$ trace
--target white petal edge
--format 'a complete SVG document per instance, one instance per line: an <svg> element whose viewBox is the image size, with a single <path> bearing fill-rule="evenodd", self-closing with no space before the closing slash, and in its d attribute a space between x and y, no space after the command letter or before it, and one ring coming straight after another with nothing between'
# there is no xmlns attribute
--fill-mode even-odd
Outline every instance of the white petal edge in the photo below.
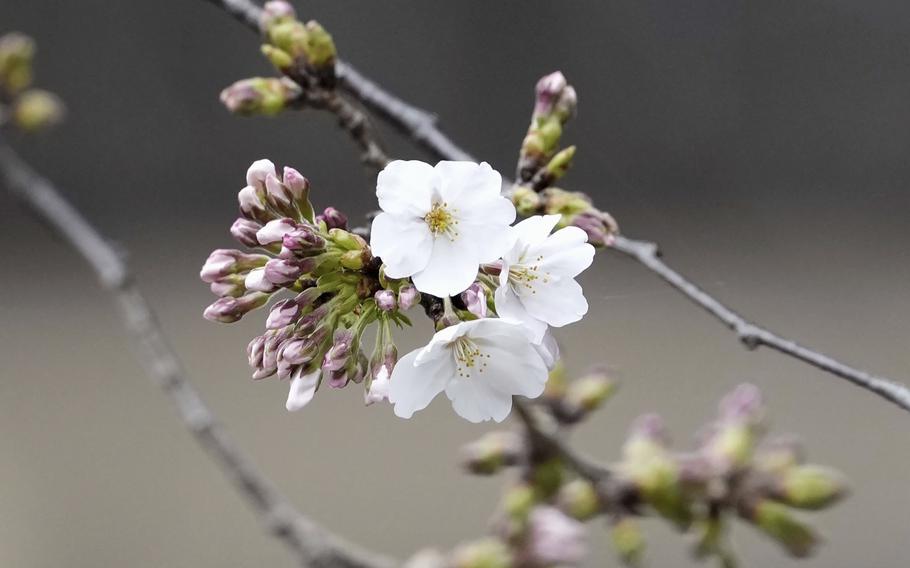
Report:
<svg viewBox="0 0 910 568"><path fill-rule="evenodd" d="M393 160L377 176L377 196L380 207L384 212L415 217L422 217L431 209L434 190L436 183L436 174L434 168L425 162L414 160Z"/></svg>
<svg viewBox="0 0 910 568"><path fill-rule="evenodd" d="M294 374L291 380L288 398L286 404L287 411L298 411L307 405L314 397L319 381L320 371L318 370L308 374L302 374L302 368Z"/></svg>
<svg viewBox="0 0 910 568"><path fill-rule="evenodd" d="M403 278L408 277L426 268L433 250L433 238L426 223L421 220L384 213L380 213L373 221L371 229L371 246L373 254L381 258L385 266L385 274L392 278Z"/></svg>

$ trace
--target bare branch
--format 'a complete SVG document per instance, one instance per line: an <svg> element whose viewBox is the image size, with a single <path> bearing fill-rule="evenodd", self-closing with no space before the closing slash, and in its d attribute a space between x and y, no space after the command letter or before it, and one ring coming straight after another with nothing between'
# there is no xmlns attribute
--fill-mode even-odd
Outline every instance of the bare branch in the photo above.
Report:
<svg viewBox="0 0 910 568"><path fill-rule="evenodd" d="M325 530L295 508L235 445L217 421L188 379L173 349L166 341L151 308L136 285L127 265L112 246L101 235L60 193L54 186L25 163L4 140L0 137L0 172L10 192L80 254L96 273L103 287L110 292L148 375L174 402L183 423L236 487L238 492L258 514L269 533L284 543L303 566L357 568L386 568L395 565L390 559L362 549Z"/></svg>
<svg viewBox="0 0 910 568"><path fill-rule="evenodd" d="M658 246L654 243L629 239L618 235L612 248L638 261L688 298L714 316L735 332L742 343L750 350L765 346L843 378L890 401L905 410L910 410L910 389L903 385L849 366L821 353L808 349L791 340L783 338L764 328L747 320L723 304L667 265L661 260Z"/></svg>
<svg viewBox="0 0 910 568"><path fill-rule="evenodd" d="M864 372L775 334L744 319L663 263L658 257L657 244L619 236L611 248L634 259L658 275L691 300L703 307L736 332L747 347L753 349L762 345L831 373L890 401L905 410L910 412L910 389L900 383ZM450 160L472 160L471 155L459 147L438 127L435 116L404 101L362 74L349 63L339 60L335 68L341 88L438 158ZM234 15L252 29L258 32L258 17L262 10L248 0L208 0ZM504 181L504 185L511 186L510 182Z"/></svg>

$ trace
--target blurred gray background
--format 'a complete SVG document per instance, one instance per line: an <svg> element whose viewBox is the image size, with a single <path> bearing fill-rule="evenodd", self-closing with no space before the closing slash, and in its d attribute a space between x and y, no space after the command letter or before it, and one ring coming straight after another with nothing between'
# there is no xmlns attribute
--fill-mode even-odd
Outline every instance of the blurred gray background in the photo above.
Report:
<svg viewBox="0 0 910 568"><path fill-rule="evenodd" d="M580 113L566 135L580 150L565 186L586 190L617 217L628 235L658 239L673 265L749 316L805 343L882 374L909 379L910 196L910 4L901 1L663 0L456 2L296 2L303 15L319 19L333 34L343 56L407 99L437 112L456 141L511 174L539 75L561 68L580 92ZM360 390L324 391L303 413L285 413L286 384L249 381L243 347L262 325L262 316L228 327L205 322L200 315L211 296L196 274L211 248L233 245L227 233L247 165L261 156L295 166L313 181L317 205L337 205L356 219L375 206L371 183L351 144L327 116L309 112L273 120L231 118L216 100L219 90L238 78L271 73L251 32L201 0L128 1L0 0L0 31L21 30L38 39L38 83L65 98L71 115L61 128L36 138L12 141L105 231L132 251L132 263L192 377L232 434L298 505L324 524L400 558L423 545L447 547L482 533L504 479L474 479L458 472L456 449L485 430L458 419L443 400L410 421L397 420L386 406L362 407ZM293 566L175 419L172 407L138 370L111 307L82 263L0 192L0 239L4 244L0 292L0 565L23 567L158 567ZM895 408L837 379L767 351L747 353L727 331L635 264L605 253L582 279L592 308L586 320L560 333L573 371L606 362L623 384L613 402L576 435L579 446L606 459L616 456L630 420L647 410L664 414L681 448L713 414L717 399L739 381L752 380L764 389L775 431L799 433L815 461L840 467L854 481L853 497L833 510L811 517L829 539L814 559L793 564L771 543L740 526L733 534L745 566L905 567L910 510L910 419ZM688 566L687 541L660 523L648 522L650 566ZM590 565L613 565L602 525L590 527L597 552ZM386 145L396 157L426 157L383 127ZM403 352L424 341L430 326L419 318L417 327L397 340Z"/></svg>

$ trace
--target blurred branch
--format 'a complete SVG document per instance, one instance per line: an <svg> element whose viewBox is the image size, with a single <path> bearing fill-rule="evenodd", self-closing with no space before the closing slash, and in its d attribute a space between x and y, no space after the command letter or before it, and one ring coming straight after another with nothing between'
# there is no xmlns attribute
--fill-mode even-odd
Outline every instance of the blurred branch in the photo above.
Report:
<svg viewBox="0 0 910 568"><path fill-rule="evenodd" d="M910 412L910 389L900 383L859 370L780 336L743 318L664 263L659 257L657 245L647 241L630 239L619 235L611 248L635 260L662 278L678 291L713 315L735 332L748 349L764 346L833 374L880 396L905 410ZM348 62L338 61L336 68L340 87L363 104L439 159L454 160L473 160L472 156L455 144L438 126L435 115L405 102L362 74ZM261 9L248 0L208 0L227 10L253 30L259 32L258 19ZM504 180L504 185L512 184Z"/></svg>
<svg viewBox="0 0 910 568"><path fill-rule="evenodd" d="M167 342L150 306L138 288L128 266L114 248L61 194L54 186L25 163L4 140L0 137L0 173L12 195L30 209L33 214L80 254L96 273L102 285L112 296L148 375L176 404L180 418L202 447L210 454L222 471L235 485L239 493L258 514L270 533L285 544L304 566L359 568L385 568L394 565L391 560L367 551L328 532L296 509L235 445L222 428L188 379L173 349Z"/></svg>

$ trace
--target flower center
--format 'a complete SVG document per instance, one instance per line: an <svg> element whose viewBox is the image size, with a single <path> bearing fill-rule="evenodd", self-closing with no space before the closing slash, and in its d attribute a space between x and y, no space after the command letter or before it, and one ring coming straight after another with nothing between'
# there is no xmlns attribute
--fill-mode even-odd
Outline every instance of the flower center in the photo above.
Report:
<svg viewBox="0 0 910 568"><path fill-rule="evenodd" d="M513 291L518 294L522 291L530 291L531 294L536 294L535 284L540 283L547 284L551 281L551 276L549 272L540 273L540 268L539 263L544 260L542 255L537 257L533 260L534 264L516 264L509 267L508 281Z"/></svg>
<svg viewBox="0 0 910 568"><path fill-rule="evenodd" d="M455 210L449 208L447 203L443 202L434 204L430 212L425 215L424 219L434 236L445 235L453 242L458 235L457 227L459 221L454 217Z"/></svg>
<svg viewBox="0 0 910 568"><path fill-rule="evenodd" d="M471 378L472 372L476 369L479 373L483 373L487 363L484 359L489 359L491 355L483 353L474 341L470 337L462 336L453 341L451 345L453 349L456 365L456 370L459 377L466 378Z"/></svg>

